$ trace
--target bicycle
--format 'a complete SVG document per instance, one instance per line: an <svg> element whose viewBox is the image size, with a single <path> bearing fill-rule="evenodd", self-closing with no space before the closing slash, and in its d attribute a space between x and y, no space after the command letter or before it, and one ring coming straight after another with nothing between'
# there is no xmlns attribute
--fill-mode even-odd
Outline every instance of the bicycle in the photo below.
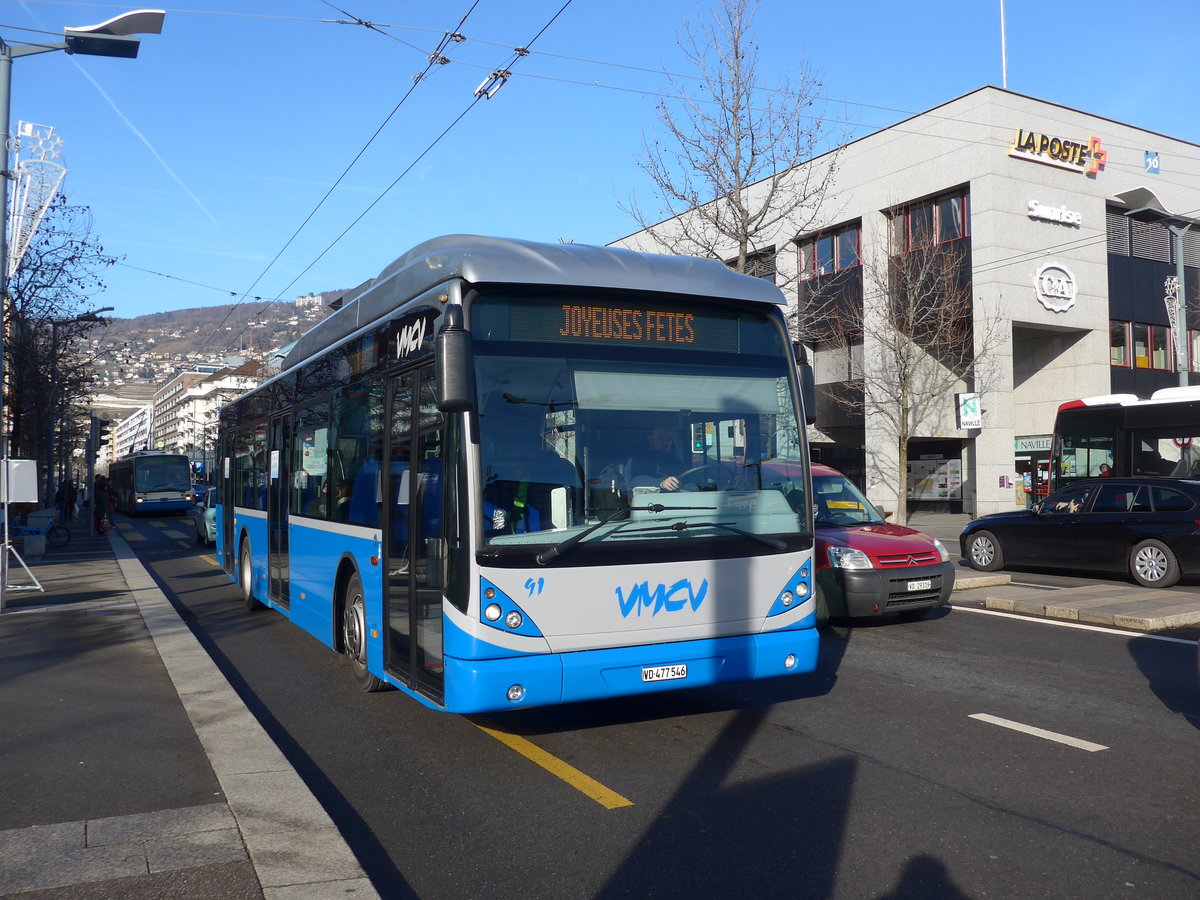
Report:
<svg viewBox="0 0 1200 900"><path fill-rule="evenodd" d="M10 524L8 528L10 538L27 537L40 535L45 537L48 546L55 548L61 548L70 542L71 536L70 530L66 526L59 524L52 518L48 518L42 528L25 525Z"/></svg>

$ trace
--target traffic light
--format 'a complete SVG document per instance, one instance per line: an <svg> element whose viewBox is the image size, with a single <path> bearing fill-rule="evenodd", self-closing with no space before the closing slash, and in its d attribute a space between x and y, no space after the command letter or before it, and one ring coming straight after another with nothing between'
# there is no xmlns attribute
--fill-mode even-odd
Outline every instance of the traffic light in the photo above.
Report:
<svg viewBox="0 0 1200 900"><path fill-rule="evenodd" d="M696 452L703 452L706 448L706 428L704 423L698 423L692 425L693 450Z"/></svg>
<svg viewBox="0 0 1200 900"><path fill-rule="evenodd" d="M89 449L88 452L94 456L99 451L107 440L111 430L111 424L108 420L99 419L93 416L90 422L90 432L88 440Z"/></svg>

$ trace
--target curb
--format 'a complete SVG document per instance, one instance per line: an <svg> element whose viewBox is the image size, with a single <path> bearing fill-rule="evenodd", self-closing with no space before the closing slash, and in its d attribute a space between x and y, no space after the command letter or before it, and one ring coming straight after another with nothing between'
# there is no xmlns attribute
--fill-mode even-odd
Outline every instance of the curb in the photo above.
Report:
<svg viewBox="0 0 1200 900"><path fill-rule="evenodd" d="M968 590L986 587L993 587L1011 584L1011 576L1007 574L970 576L962 577L956 574L953 591Z"/></svg>
<svg viewBox="0 0 1200 900"><path fill-rule="evenodd" d="M125 541L114 529L108 536L121 572L220 784L267 900L316 900L334 895L375 898L379 896L331 819L216 666Z"/></svg>

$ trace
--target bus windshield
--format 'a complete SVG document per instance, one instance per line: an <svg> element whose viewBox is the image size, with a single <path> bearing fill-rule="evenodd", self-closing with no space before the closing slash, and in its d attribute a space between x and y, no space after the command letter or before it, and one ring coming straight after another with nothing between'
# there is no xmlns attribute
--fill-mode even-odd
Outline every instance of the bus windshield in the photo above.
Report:
<svg viewBox="0 0 1200 900"><path fill-rule="evenodd" d="M616 349L602 343L550 341L480 341L475 348L479 415L484 545L557 544L574 538L591 544L634 541L693 542L732 538L750 542L758 553L784 549L807 531L804 448L789 376L792 360L776 324L744 313L731 324L723 311L723 325L742 335L722 353L680 348L621 346ZM697 313L691 325L698 338L709 318ZM487 316L479 316L484 337L495 337Z"/></svg>
<svg viewBox="0 0 1200 900"><path fill-rule="evenodd" d="M191 473L187 458L182 456L146 456L137 459L135 490L140 492L151 491L187 491L191 489Z"/></svg>

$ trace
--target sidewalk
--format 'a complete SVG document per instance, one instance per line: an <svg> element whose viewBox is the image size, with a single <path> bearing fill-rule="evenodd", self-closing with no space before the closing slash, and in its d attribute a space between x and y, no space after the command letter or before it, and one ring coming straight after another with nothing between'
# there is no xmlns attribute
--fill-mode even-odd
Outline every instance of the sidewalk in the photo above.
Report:
<svg viewBox="0 0 1200 900"><path fill-rule="evenodd" d="M1129 581L1114 578L1079 588L1054 588L1013 585L1010 574L978 572L959 559L952 604L979 604L987 609L1146 632L1158 632L1200 626L1200 585L1184 584L1167 589L1142 588ZM941 540L954 559L959 555L959 534L972 517L964 514L926 513L912 516L907 525Z"/></svg>
<svg viewBox="0 0 1200 900"><path fill-rule="evenodd" d="M70 545L26 562L46 592L10 588L0 620L0 760L4 781L0 818L0 897L34 891L40 900L86 897L171 898L374 898L376 893L331 820L222 675L116 530L102 538L89 536L87 521L76 519ZM28 574L10 559L9 585L29 584Z"/></svg>

